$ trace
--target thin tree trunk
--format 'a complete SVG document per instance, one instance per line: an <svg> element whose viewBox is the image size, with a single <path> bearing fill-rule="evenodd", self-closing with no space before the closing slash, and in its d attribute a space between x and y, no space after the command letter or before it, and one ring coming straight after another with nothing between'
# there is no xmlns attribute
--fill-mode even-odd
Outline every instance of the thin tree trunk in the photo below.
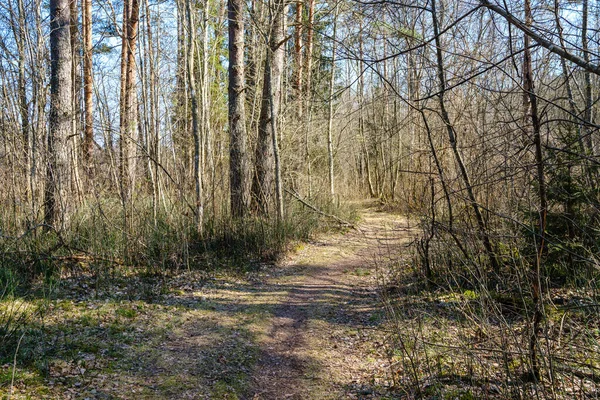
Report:
<svg viewBox="0 0 600 400"><path fill-rule="evenodd" d="M334 158L332 141L333 121L333 99L335 88L335 73L337 45L337 31L338 9L337 3L334 10L334 15L332 39L331 73L329 84L328 122L327 133L328 168L329 188L330 201L333 205L335 201L334 170Z"/></svg>
<svg viewBox="0 0 600 400"><path fill-rule="evenodd" d="M565 59L561 57L561 67L564 78L566 92L569 105L569 110L571 114L570 119L576 128L579 148L580 148L581 154L591 153L591 148L586 147L586 140L584 137L584 129L580 121L577 117L579 114L576 103L574 99L573 92L571 84L571 80ZM554 7L555 21L561 47L566 48L562 26L560 22L559 7L559 0L554 0ZM593 170L585 157L582 162L584 166L584 170L587 177L587 183L594 193L595 190L596 182L593 176L594 175ZM591 105L591 99L586 97L585 99L585 106ZM586 86L586 96L588 95L587 88ZM585 123L587 123L587 121L584 116ZM592 92L589 92L590 97Z"/></svg>
<svg viewBox="0 0 600 400"><path fill-rule="evenodd" d="M295 93L297 105L297 115L300 120L303 115L303 101L304 103L303 94L304 62L302 50L303 44L303 19L304 5L303 0L296 1L294 37L294 59L295 65L293 87Z"/></svg>
<svg viewBox="0 0 600 400"><path fill-rule="evenodd" d="M129 119L127 83L128 44L129 28L129 20L131 12L131 0L124 0L123 6L122 27L122 42L121 53L120 76L120 107L119 111L120 116L119 131L119 182L122 201L125 207L128 195L128 161L129 157L128 150L128 140L129 128L128 130Z"/></svg>
<svg viewBox="0 0 600 400"><path fill-rule="evenodd" d="M188 80L187 75L187 54L186 31L187 27L186 0L177 0L177 65L176 88L177 88L176 99L177 108L175 116L176 123L173 138L175 148L180 154L181 161L178 163L174 160L176 165L178 164L178 170L183 178L180 178L180 185L184 187L186 180L186 172L189 171L192 164L189 149L190 147L188 142L190 134L189 123L188 89L187 84Z"/></svg>
<svg viewBox="0 0 600 400"><path fill-rule="evenodd" d="M274 92L272 86L269 95L270 99L269 101L271 113L271 121L270 121L272 133L271 137L273 149L275 169L275 190L277 211L276 215L279 222L283 221L284 214L283 195L281 164L278 139L278 128L275 116L278 114L275 111L275 103L279 102L275 98L277 91ZM274 62L270 68L274 68Z"/></svg>
<svg viewBox="0 0 600 400"><path fill-rule="evenodd" d="M371 171L370 158L368 148L366 141L364 115L364 75L363 71L364 67L363 63L364 55L364 51L362 35L359 38L359 69L358 92L359 101L358 124L359 134L364 155L365 170L370 198L375 198L376 196L371 176ZM360 28L362 31L362 21L360 24Z"/></svg>
<svg viewBox="0 0 600 400"><path fill-rule="evenodd" d="M150 178L152 197L152 206L154 225L158 223L159 184L158 180L159 173L158 166L160 162L159 158L158 135L158 115L157 80L156 67L151 14L148 0L144 0L144 4L146 12L146 26L147 48L146 52L148 56L147 66L148 74L145 106L149 111L146 136L147 150L149 155L148 160L148 170Z"/></svg>
<svg viewBox="0 0 600 400"><path fill-rule="evenodd" d="M305 69L306 79L304 86L305 96L306 101L310 102L311 93L312 89L312 66L313 62L314 32L315 3L315 0L308 0L307 33L305 53L305 61L306 65Z"/></svg>
<svg viewBox="0 0 600 400"><path fill-rule="evenodd" d="M589 125L593 124L593 108L591 74L589 70L584 69L583 73L584 77L584 119L585 121L583 133L588 153L593 155L594 149L592 134L592 130ZM582 24L581 37L583 58L586 63L590 63L590 57L587 30L588 32L588 19L589 15L588 6L588 0L582 0Z"/></svg>
<svg viewBox="0 0 600 400"><path fill-rule="evenodd" d="M71 60L72 62L72 126L69 143L69 149L71 156L71 181L72 193L75 193L79 201L83 202L83 190L80 177L80 168L79 161L81 148L80 145L81 112L80 108L81 92L81 84L80 51L81 45L78 27L78 9L77 4L78 0L70 0L70 16L71 20L70 27L70 36L72 56Z"/></svg>
<svg viewBox="0 0 600 400"><path fill-rule="evenodd" d="M303 92L299 94L305 103L304 110L306 117L304 134L306 174L307 174L307 185L308 199L312 198L312 166L310 154L310 134L312 130L312 60L313 56L314 18L314 12L315 0L308 0L308 13L307 18L305 55L303 57L305 65L304 69L305 79L302 88Z"/></svg>
<svg viewBox="0 0 600 400"><path fill-rule="evenodd" d="M201 140L200 125L200 119L196 85L195 62L195 47L196 41L195 34L196 30L195 28L194 13L192 9L192 0L186 0L186 6L188 41L187 67L188 84L190 91L190 96L192 116L192 130L194 142L194 176L195 198L195 221L197 233L203 235L203 217L204 209L202 187Z"/></svg>
<svg viewBox="0 0 600 400"><path fill-rule="evenodd" d="M82 0L82 24L83 46L83 64L84 86L84 101L85 117L84 138L83 153L85 165L89 172L91 169L91 155L93 143L93 80L92 76L93 72L92 57L92 0Z"/></svg>
<svg viewBox="0 0 600 400"><path fill-rule="evenodd" d="M25 18L25 10L23 0L18 0L18 23L14 20L11 24L14 34L17 46L18 58L18 86L19 108L21 127L23 166L24 177L23 182L23 194L26 202L30 203L33 194L30 190L31 186L30 173L31 166L30 133L29 107L27 96L25 61L25 47L27 39L27 30Z"/></svg>
<svg viewBox="0 0 600 400"><path fill-rule="evenodd" d="M128 114L127 128L128 128L127 142L129 155L127 176L130 184L129 191L131 197L134 184L137 158L134 153L136 151L135 144L138 134L138 114L137 93L136 89L137 81L137 69L135 57L136 53L138 35L139 13L139 0L131 0L131 10L130 17L128 21L128 52L126 90L127 94L126 99L127 102L126 107Z"/></svg>
<svg viewBox="0 0 600 400"><path fill-rule="evenodd" d="M255 22L246 29L249 31L250 42L247 46L249 49L247 57L247 70L245 92L252 96L247 104L250 104L250 110L247 116L249 119L247 126L250 130L249 136L258 135L258 130L262 100L260 88L262 79L260 75L262 71L260 67L264 62L262 51L262 46L264 38L261 36L264 34ZM264 18L265 10L269 8L263 1L252 0L250 13L254 21L261 24L264 22Z"/></svg>
<svg viewBox="0 0 600 400"><path fill-rule="evenodd" d="M272 134L272 141L275 169L275 189L277 213L276 214L279 222L283 221L284 213L282 172L280 152L278 140L280 132L278 124L280 113L282 97L282 78L284 63L285 48L283 43L285 31L286 6L284 0L276 0L274 3L275 8L274 23L272 34L272 61L270 64L271 76L269 88L270 122Z"/></svg>
<svg viewBox="0 0 600 400"><path fill-rule="evenodd" d="M203 35L202 40L202 52L198 48L201 71L201 88L200 92L201 98L201 118L202 123L201 128L201 159L202 165L208 165L211 176L211 181L214 188L215 165L214 167L214 154L212 146L213 142L211 124L210 82L209 59L209 30L208 21L211 4L210 0L205 0L202 9L202 22L201 26ZM212 198L211 202L214 216L215 210L215 193L213 189L211 192Z"/></svg>
<svg viewBox="0 0 600 400"><path fill-rule="evenodd" d="M31 163L30 168L29 175L31 198L31 203L33 214L37 215L37 193L36 189L38 180L36 178L38 174L37 168L38 150L38 140L46 137L46 120L47 90L44 79L46 67L46 48L42 31L42 15L41 17L42 0L36 0L34 7L35 30L37 38L35 47L37 55L35 62L35 71L33 75L32 94L32 111L34 115L32 129L30 137L30 147L31 151L30 156Z"/></svg>
<svg viewBox="0 0 600 400"><path fill-rule="evenodd" d="M543 307L541 293L541 269L543 262L545 243L546 217L548 209L547 197L543 161L543 150L541 140L541 124L538 112L537 97L535 93L530 46L530 39L525 33L524 41L523 79L524 97L524 116L531 119L533 139L535 150L535 155L539 200L539 229L538 236L535 240L536 244L536 261L531 280L532 298L534 305L534 312L529 346L532 378L536 380L540 379L539 368L539 362L537 354L538 340L538 333L543 316ZM530 0L525 0L525 23L529 28L533 21Z"/></svg>
<svg viewBox="0 0 600 400"><path fill-rule="evenodd" d="M499 265L488 234L487 229L472 187L469 176L458 147L456 133L452 124L448 113L446 109L444 96L446 91L446 85L444 71L443 59L436 7L436 1L432 0L431 4L431 8L436 50L438 79L439 87L439 95L438 97L442 120L445 124L453 154L456 162L472 208L476 219L480 235L481 235L484 247L488 255L494 271L499 271Z"/></svg>

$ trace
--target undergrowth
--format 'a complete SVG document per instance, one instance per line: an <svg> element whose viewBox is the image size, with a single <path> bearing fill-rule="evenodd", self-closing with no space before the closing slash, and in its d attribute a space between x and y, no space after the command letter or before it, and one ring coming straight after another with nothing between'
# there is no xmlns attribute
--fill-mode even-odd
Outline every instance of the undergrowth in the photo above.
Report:
<svg viewBox="0 0 600 400"><path fill-rule="evenodd" d="M414 239L411 246L412 251L400 260L381 268L381 295L386 308L391 334L387 343L396 389L411 398L466 398L523 399L537 398L552 399L597 398L600 394L600 296L598 271L591 268L573 269L573 265L555 263L553 258L541 266L540 322L536 330L534 322L536 311L532 290L535 277L526 246L518 235L504 235L497 249L502 266L496 271L490 266L477 236L463 233L458 238L464 249L457 248L457 238L438 226L431 227L430 221L423 221L422 235ZM532 375L534 361L538 367L539 375ZM535 351L532 359L532 334ZM569 271L568 279L564 279L564 271Z"/></svg>
<svg viewBox="0 0 600 400"><path fill-rule="evenodd" d="M175 205L165 206L154 216L148 201L137 201L126 214L119 200L90 200L68 220L68 229L57 231L41 224L17 230L18 223L6 225L0 237L0 365L6 366L0 387L5 389L10 385L9 370L14 358L23 369L18 369L19 373L29 370L46 377L53 374L50 362L57 347L69 346L54 341L72 336L68 321L52 327L46 317L57 312L48 307L66 307L61 312L66 315L79 308L77 299L114 302L139 300L149 305L171 294L170 280L191 272L195 281L185 285L203 285L212 276L223 274L242 277L266 264L275 262L299 241L307 240L318 231L341 229L337 223L298 203L290 203L284 221L255 217L234 221L226 215L206 218L202 235L198 234L192 218ZM119 324L136 319L136 309L119 310L117 302L116 309L109 307L113 322L103 327L98 327L105 318L96 313L78 312L72 323L89 333L83 343L71 344L84 354L112 351L108 343L111 336L123 337ZM356 219L356 214L349 206L335 207L324 204L315 204L327 214L336 214L348 220ZM96 334L108 335L108 340L94 341ZM66 295L64 287L76 288L75 292ZM99 345L105 347L96 349L90 348ZM93 308L104 309L99 304Z"/></svg>

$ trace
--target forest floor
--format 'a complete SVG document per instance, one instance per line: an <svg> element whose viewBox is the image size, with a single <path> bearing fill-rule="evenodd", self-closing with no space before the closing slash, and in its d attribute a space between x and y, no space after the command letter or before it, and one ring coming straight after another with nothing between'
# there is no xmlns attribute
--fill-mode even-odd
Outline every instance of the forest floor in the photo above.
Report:
<svg viewBox="0 0 600 400"><path fill-rule="evenodd" d="M414 234L405 218L368 207L361 210L361 219L356 229L341 233L321 235L308 243L300 243L282 262L242 275L190 271L166 277L143 277L133 271L104 277L80 271L64 278L51 299L30 299L21 303L20 310L36 307L43 310L22 337L16 362L0 366L0 396L5 397L12 392L12 398L105 399L291 399L386 398L392 382L389 374L391 358L385 344L384 313L377 292L378 267L397 257Z"/></svg>

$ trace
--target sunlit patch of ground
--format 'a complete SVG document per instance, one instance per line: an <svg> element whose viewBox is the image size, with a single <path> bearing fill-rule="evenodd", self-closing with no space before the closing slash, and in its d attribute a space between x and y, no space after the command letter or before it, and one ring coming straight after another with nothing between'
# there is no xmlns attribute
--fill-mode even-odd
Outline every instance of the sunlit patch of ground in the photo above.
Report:
<svg viewBox="0 0 600 400"><path fill-rule="evenodd" d="M261 346L268 350L261 358L252 393L258 398L328 399L347 398L383 398L390 393L392 383L388 375L390 361L384 346L385 332L380 329L384 317L377 291L377 270L379 263L397 257L412 234L405 220L400 217L367 209L358 228L345 234L320 238L291 257L267 283L272 286L285 285L288 289L288 297L276 306L270 336Z"/></svg>
<svg viewBox="0 0 600 400"><path fill-rule="evenodd" d="M58 298L46 301L45 310L25 334L20 348L13 387L13 398L109 399L174 398L223 398L244 391L248 374L254 365L258 348L254 340L269 313L265 308L239 307L240 297L234 301L228 289L239 285L236 279L223 278L206 280L201 287L188 284L201 278L188 273L183 285L174 281L162 287L164 294L156 293L152 300L123 298L119 293L138 294L131 287L114 286L114 297L95 298L91 289L89 297L76 290L70 290L69 285L87 285L85 277L64 283L64 290L58 292ZM11 391L13 365L7 364L2 367L0 393L7 394ZM21 359L27 367L21 367Z"/></svg>
<svg viewBox="0 0 600 400"><path fill-rule="evenodd" d="M399 217L367 209L358 230L317 238L313 242L297 245L294 253L278 266L266 266L245 276L185 272L170 276L144 276L134 271L99 276L82 272L64 277L50 297L41 296L24 301L22 309L31 309L16 359L16 369L10 361L0 367L0 395L5 397L12 391L12 399L134 399L339 398L382 398L390 387L389 362L380 325L384 319L376 292L377 264L372 261L387 259L402 248L401 242L409 237L406 221Z"/></svg>

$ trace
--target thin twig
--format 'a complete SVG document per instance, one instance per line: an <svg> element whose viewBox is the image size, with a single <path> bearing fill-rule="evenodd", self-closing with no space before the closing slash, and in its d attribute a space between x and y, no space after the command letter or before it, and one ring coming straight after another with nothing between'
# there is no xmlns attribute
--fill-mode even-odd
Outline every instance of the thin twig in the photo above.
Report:
<svg viewBox="0 0 600 400"><path fill-rule="evenodd" d="M17 344L17 345L14 356L13 363L13 368L10 387L8 398L8 400L10 400L13 393L14 388L14 384L16 369L17 357L21 342L25 334L25 332L23 332Z"/></svg>

